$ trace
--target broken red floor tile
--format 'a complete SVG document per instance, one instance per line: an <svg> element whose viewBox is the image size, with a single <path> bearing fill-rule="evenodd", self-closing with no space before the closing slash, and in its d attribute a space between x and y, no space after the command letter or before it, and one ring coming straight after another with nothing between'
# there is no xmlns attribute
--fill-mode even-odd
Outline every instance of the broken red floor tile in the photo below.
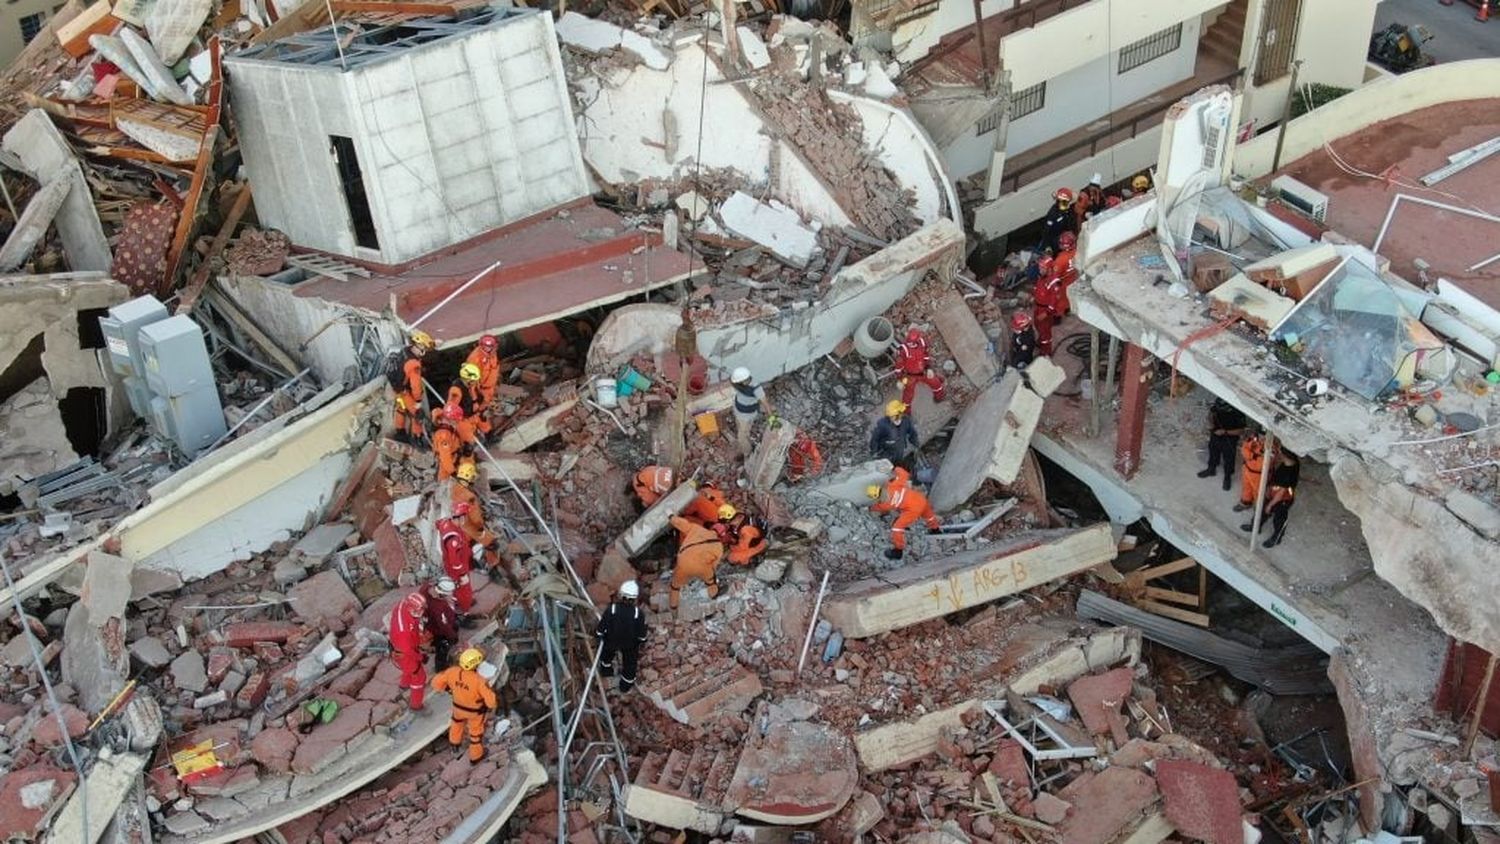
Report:
<svg viewBox="0 0 1500 844"><path fill-rule="evenodd" d="M43 747L53 747L63 744L62 732L55 713L48 711L37 723L32 732L32 738ZM87 730L89 723L88 714L69 704L63 704L60 709L69 738L78 738Z"/></svg>
<svg viewBox="0 0 1500 844"><path fill-rule="evenodd" d="M299 738L296 733L284 728L271 728L260 731L251 742L251 753L256 762L269 772L279 774L289 772L292 758L299 743Z"/></svg>
<svg viewBox="0 0 1500 844"><path fill-rule="evenodd" d="M408 566L408 559L405 546L394 525L388 521L379 525L374 532L373 539L380 572L387 582L395 583L401 574Z"/></svg>
<svg viewBox="0 0 1500 844"><path fill-rule="evenodd" d="M1111 732L1111 718L1109 712L1112 708L1117 712L1130 692L1134 676L1132 668L1122 667L1101 674L1085 676L1068 685L1068 694L1085 726L1091 733L1099 734Z"/></svg>
<svg viewBox="0 0 1500 844"><path fill-rule="evenodd" d="M301 633L303 629L301 625L285 621L257 621L232 623L226 626L223 632L227 644L232 647L253 647L256 643L267 642L283 644L293 637Z"/></svg>
<svg viewBox="0 0 1500 844"><path fill-rule="evenodd" d="M781 824L815 823L838 812L853 796L858 780L853 744L846 734L826 725L803 721L771 723L769 731L762 737L754 732L744 747L726 796L728 804L736 806L737 814L757 820Z"/></svg>
<svg viewBox="0 0 1500 844"><path fill-rule="evenodd" d="M1040 792L1032 802L1037 820L1054 826L1063 822L1071 808L1071 804L1047 792Z"/></svg>
<svg viewBox="0 0 1500 844"><path fill-rule="evenodd" d="M1183 836L1210 844L1238 844L1243 838L1238 784L1231 772L1188 761L1163 759L1156 764L1156 777L1163 799L1167 819Z"/></svg>
<svg viewBox="0 0 1500 844"><path fill-rule="evenodd" d="M336 632L343 630L347 623L357 617L362 609L361 604L338 571L330 569L318 573L294 585L286 594L292 609L298 618L309 623L321 624Z"/></svg>
<svg viewBox="0 0 1500 844"><path fill-rule="evenodd" d="M0 781L0 840L33 840L40 831L38 827L49 815L52 808L71 793L76 777L73 773L40 764L7 773Z"/></svg>
<svg viewBox="0 0 1500 844"><path fill-rule="evenodd" d="M1059 827L1062 839L1070 844L1107 844L1136 822L1157 799L1157 783L1148 775L1135 769L1112 767L1097 773L1076 790L1068 789L1067 797L1075 809Z"/></svg>

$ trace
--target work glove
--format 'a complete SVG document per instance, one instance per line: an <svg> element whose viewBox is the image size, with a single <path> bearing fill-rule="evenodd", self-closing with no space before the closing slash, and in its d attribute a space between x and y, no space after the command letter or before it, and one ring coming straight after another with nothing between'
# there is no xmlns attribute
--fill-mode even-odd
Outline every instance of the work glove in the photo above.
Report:
<svg viewBox="0 0 1500 844"><path fill-rule="evenodd" d="M768 424L771 429L777 429L781 426L782 421L778 414L772 413L768 418Z"/></svg>
<svg viewBox="0 0 1500 844"><path fill-rule="evenodd" d="M406 397L398 394L395 398L395 405L398 410L404 412L409 411L409 404Z"/></svg>

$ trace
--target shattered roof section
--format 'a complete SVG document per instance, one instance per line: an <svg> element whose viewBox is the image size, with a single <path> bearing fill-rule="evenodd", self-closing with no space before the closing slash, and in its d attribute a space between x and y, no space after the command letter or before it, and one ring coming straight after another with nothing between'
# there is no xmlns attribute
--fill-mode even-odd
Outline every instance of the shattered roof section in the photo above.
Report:
<svg viewBox="0 0 1500 844"><path fill-rule="evenodd" d="M347 69L376 63L410 50L443 42L491 26L498 26L519 18L535 14L538 10L495 7L476 11L456 10L453 16L413 18L383 25L360 24L350 21L336 22L314 30L287 35L271 42L252 47L236 55L234 61L261 61Z"/></svg>

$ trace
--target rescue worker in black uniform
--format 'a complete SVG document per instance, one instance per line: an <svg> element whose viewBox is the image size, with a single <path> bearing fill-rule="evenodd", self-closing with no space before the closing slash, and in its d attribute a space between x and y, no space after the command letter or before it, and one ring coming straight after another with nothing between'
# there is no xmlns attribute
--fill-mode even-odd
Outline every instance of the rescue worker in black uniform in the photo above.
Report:
<svg viewBox="0 0 1500 844"><path fill-rule="evenodd" d="M1213 477L1221 463L1224 469L1223 490L1230 490L1235 471L1236 455L1241 437L1246 427L1246 419L1243 413L1222 399L1215 399L1210 408L1210 435L1208 443L1208 467L1197 474L1201 478Z"/></svg>
<svg viewBox="0 0 1500 844"><path fill-rule="evenodd" d="M621 693L631 691L636 681L639 651L648 634L645 613L637 606L639 586L633 579L621 585L618 598L605 609L596 627L595 636L601 648L599 673L603 677L615 676L615 656L621 657L618 688Z"/></svg>

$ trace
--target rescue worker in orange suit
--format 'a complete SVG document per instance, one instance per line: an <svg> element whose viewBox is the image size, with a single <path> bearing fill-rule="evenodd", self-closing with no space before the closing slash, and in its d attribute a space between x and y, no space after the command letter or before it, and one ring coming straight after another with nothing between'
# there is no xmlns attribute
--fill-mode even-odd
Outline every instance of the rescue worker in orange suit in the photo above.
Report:
<svg viewBox="0 0 1500 844"><path fill-rule="evenodd" d="M1074 206L1074 211L1078 225L1081 229L1081 224L1095 214L1104 210L1106 203L1102 185L1102 176L1098 173L1094 173L1087 185L1080 190Z"/></svg>
<svg viewBox="0 0 1500 844"><path fill-rule="evenodd" d="M719 590L716 580L716 568L725 555L725 546L715 531L682 516L674 516L669 521L679 534L679 545L669 595L669 607L674 610L679 606L681 589L694 579L702 580L705 584L710 598L717 597Z"/></svg>
<svg viewBox="0 0 1500 844"><path fill-rule="evenodd" d="M1059 188L1054 194L1054 202L1043 217L1043 233L1036 251L1050 250L1055 253L1058 249L1060 236L1064 232L1077 232L1078 221L1072 209L1073 197L1072 191L1066 188Z"/></svg>
<svg viewBox="0 0 1500 844"><path fill-rule="evenodd" d="M471 451L478 440L477 429L469 411L465 400L463 387L458 384L454 384L449 387L445 400L444 411L453 423L463 448L467 451Z"/></svg>
<svg viewBox="0 0 1500 844"><path fill-rule="evenodd" d="M472 609L474 598L471 573L473 563L471 543L454 518L445 518L437 521L436 525L439 536L444 572L454 585L454 597L460 612L466 614ZM455 509L455 516L460 516Z"/></svg>
<svg viewBox="0 0 1500 844"><path fill-rule="evenodd" d="M870 485L866 491L872 502L871 510L878 514L897 512L896 517L891 529L892 548L885 550L885 558L895 560L902 559L907 543L907 529L921 519L929 531L938 529L941 523L931 507L925 495L911 486L908 473L904 469L896 468L891 479L883 488L879 485Z"/></svg>
<svg viewBox="0 0 1500 844"><path fill-rule="evenodd" d="M1062 280L1056 272L1053 259L1044 256L1038 263L1040 273L1033 291L1033 320L1036 332L1038 351L1044 356L1050 357L1053 351L1052 340L1052 328L1066 312L1067 302Z"/></svg>
<svg viewBox="0 0 1500 844"><path fill-rule="evenodd" d="M401 671L399 687L409 690L409 706L414 712L423 709L426 683L426 675L422 651L427 611L427 598L419 591L414 591L397 603L390 616L389 637L392 650L391 656Z"/></svg>
<svg viewBox="0 0 1500 844"><path fill-rule="evenodd" d="M432 411L433 432L431 437L437 471L437 480L440 482L452 477L456 470L462 446L461 440L455 429L454 423L448 416L445 408L439 408Z"/></svg>
<svg viewBox="0 0 1500 844"><path fill-rule="evenodd" d="M413 331L410 336L405 356L398 369L388 373L388 379L394 391L394 414L393 419L394 437L399 443L414 444L420 440L423 434L422 402L424 387L422 365L422 358L436 346L431 336L422 331Z"/></svg>
<svg viewBox="0 0 1500 844"><path fill-rule="evenodd" d="M904 340L896 345L894 351L895 367L902 390L901 402L909 407L912 403L918 384L925 384L931 389L935 403L944 401L946 393L945 380L933 370L929 341L921 331L914 327L909 329Z"/></svg>
<svg viewBox="0 0 1500 844"><path fill-rule="evenodd" d="M617 598L603 611L594 631L600 650L600 677L616 676L615 659L619 656L618 689L622 693L631 691L636 680L640 647L647 639L647 624L645 615L636 603L639 597L639 587L635 580L628 580L621 585Z"/></svg>
<svg viewBox="0 0 1500 844"><path fill-rule="evenodd" d="M738 512L732 504L725 504L720 507L717 524L713 528L728 549L728 560L732 565L743 566L748 565L753 558L766 550L768 544L764 537L764 531L747 514Z"/></svg>
<svg viewBox="0 0 1500 844"><path fill-rule="evenodd" d="M697 495L682 514L683 517L702 526L708 526L717 521L719 508L727 502L721 491L711 484L705 484L699 488Z"/></svg>
<svg viewBox="0 0 1500 844"><path fill-rule="evenodd" d="M434 583L424 584L420 591L426 599L425 625L432 641L435 669L440 670L448 665L453 647L457 644L459 633L459 623L458 610L454 602L455 585L449 577L442 577Z"/></svg>
<svg viewBox="0 0 1500 844"><path fill-rule="evenodd" d="M493 429L487 413L488 403L483 397L482 384L483 372L477 364L467 362L460 366L459 375L462 388L463 406L469 421L478 436L486 437Z"/></svg>
<svg viewBox="0 0 1500 844"><path fill-rule="evenodd" d="M675 473L671 467L651 465L640 469L632 479L633 490L643 508L649 508L674 487Z"/></svg>
<svg viewBox="0 0 1500 844"><path fill-rule="evenodd" d="M484 548L485 565L493 570L499 563L499 539L487 527L482 502L472 486L478 477L478 469L472 460L465 460L460 462L455 474L456 482L453 486L451 496L451 508L460 529L470 542Z"/></svg>
<svg viewBox="0 0 1500 844"><path fill-rule="evenodd" d="M498 383L501 373L501 364L498 352L498 338L493 335L482 335L477 344L467 357L465 362L476 366L481 374L478 384L478 392L482 402L481 407L486 417L494 404Z"/></svg>
<svg viewBox="0 0 1500 844"><path fill-rule="evenodd" d="M805 478L819 475L824 468L824 459L816 443L808 434L799 430L789 450L786 471L788 481L796 482Z"/></svg>
<svg viewBox="0 0 1500 844"><path fill-rule="evenodd" d="M1284 537L1285 529L1300 477L1300 461L1297 456L1283 449L1278 449L1276 465L1271 469L1262 519L1262 527L1268 520L1273 525L1273 532L1261 545L1265 548L1270 548L1280 543ZM1240 528L1248 532L1254 527L1253 523L1244 523Z"/></svg>
<svg viewBox="0 0 1500 844"><path fill-rule="evenodd" d="M1259 490L1261 475L1265 466L1265 437L1262 431L1254 430L1244 439L1240 446L1241 468L1241 481L1240 500L1232 509L1237 512L1250 509L1254 506Z"/></svg>
<svg viewBox="0 0 1500 844"><path fill-rule="evenodd" d="M464 734L468 733L468 758L471 764L480 762L485 754L483 740L488 713L499 709L498 696L478 671L484 661L484 655L479 649L470 647L461 653L457 664L447 668L435 676L432 683L434 690L450 692L452 701L451 719L448 734L449 745L456 749L460 747Z"/></svg>
<svg viewBox="0 0 1500 844"><path fill-rule="evenodd" d="M1020 370L1025 370L1034 359L1037 349L1037 336L1031 314L1019 308L1013 314L1011 322L1011 331L1009 364Z"/></svg>

